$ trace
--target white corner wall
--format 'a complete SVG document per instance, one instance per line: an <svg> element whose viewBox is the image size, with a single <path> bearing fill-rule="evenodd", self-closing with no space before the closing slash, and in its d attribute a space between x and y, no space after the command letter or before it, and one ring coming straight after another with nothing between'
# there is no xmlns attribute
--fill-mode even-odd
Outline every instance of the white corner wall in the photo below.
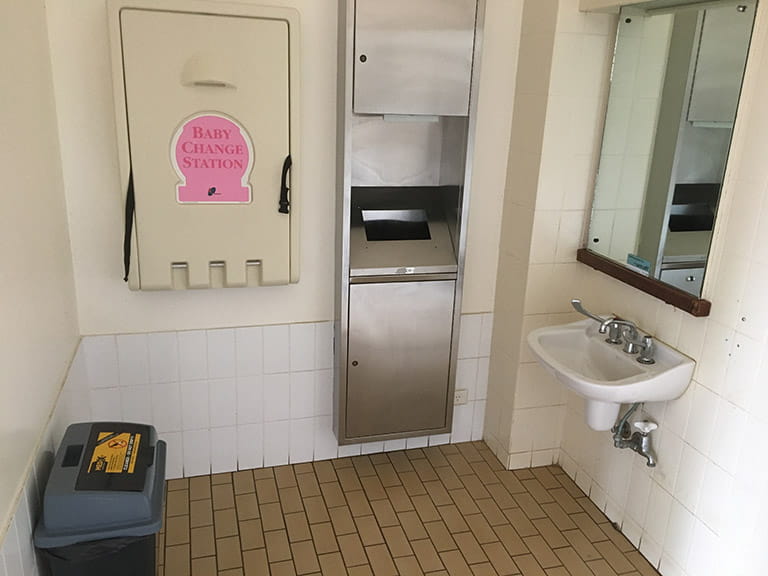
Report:
<svg viewBox="0 0 768 576"><path fill-rule="evenodd" d="M4 266L0 278L0 315L3 329L0 338L0 363L2 370L0 391L0 543L4 537L28 477L44 427L54 404L79 338L65 205L57 133L44 5L43 0L30 0L23 2L4 2L0 21L0 57L3 72L0 77L0 172L3 176L3 205L0 211L0 260ZM31 553L27 545L26 562Z"/></svg>

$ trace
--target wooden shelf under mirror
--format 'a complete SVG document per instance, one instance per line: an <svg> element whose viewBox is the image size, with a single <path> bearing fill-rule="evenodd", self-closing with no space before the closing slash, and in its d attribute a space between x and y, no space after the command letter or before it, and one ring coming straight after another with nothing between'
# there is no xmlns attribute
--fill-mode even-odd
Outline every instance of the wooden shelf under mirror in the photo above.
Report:
<svg viewBox="0 0 768 576"><path fill-rule="evenodd" d="M612 260L583 248L577 251L577 260L593 268L651 295L696 317L704 317L709 316L711 308L711 302L657 280L634 271Z"/></svg>

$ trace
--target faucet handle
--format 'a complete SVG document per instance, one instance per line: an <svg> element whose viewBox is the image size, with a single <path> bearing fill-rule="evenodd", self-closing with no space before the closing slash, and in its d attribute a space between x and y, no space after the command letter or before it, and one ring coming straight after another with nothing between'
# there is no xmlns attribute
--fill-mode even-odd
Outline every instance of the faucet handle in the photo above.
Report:
<svg viewBox="0 0 768 576"><path fill-rule="evenodd" d="M658 425L654 422L647 420L637 421L633 423L633 426L644 436L648 435L649 433L658 428Z"/></svg>

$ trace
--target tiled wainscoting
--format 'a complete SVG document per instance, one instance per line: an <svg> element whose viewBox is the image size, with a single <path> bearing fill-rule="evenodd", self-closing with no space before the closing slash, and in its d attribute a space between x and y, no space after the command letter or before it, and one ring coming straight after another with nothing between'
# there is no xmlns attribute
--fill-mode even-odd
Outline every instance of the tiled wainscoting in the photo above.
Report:
<svg viewBox="0 0 768 576"><path fill-rule="evenodd" d="M37 574L30 534L39 510L39 481L46 478L54 447L58 445L68 424L79 421L118 420L152 423L168 445L167 477L176 478L249 469L474 440L482 438L493 315L471 314L462 317L456 387L468 389L469 403L455 407L452 434L338 447L333 431L332 324L327 322L212 330L84 337L78 349L43 442L35 474L31 475L0 557L0 576L32 576Z"/></svg>

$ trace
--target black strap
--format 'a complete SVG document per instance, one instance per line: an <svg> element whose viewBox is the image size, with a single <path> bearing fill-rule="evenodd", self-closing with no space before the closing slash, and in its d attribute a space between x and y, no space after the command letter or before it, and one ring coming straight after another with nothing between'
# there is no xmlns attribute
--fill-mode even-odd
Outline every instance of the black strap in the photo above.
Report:
<svg viewBox="0 0 768 576"><path fill-rule="evenodd" d="M132 170L130 171L125 206L125 223L123 251L124 265L124 281L128 281L131 257L132 232L135 208L135 200L133 180Z"/></svg>
<svg viewBox="0 0 768 576"><path fill-rule="evenodd" d="M288 172L292 165L292 160L289 154L285 159L282 169L281 186L278 212L285 214L289 214L289 207L290 203L288 199L288 193L289 189L287 183Z"/></svg>

